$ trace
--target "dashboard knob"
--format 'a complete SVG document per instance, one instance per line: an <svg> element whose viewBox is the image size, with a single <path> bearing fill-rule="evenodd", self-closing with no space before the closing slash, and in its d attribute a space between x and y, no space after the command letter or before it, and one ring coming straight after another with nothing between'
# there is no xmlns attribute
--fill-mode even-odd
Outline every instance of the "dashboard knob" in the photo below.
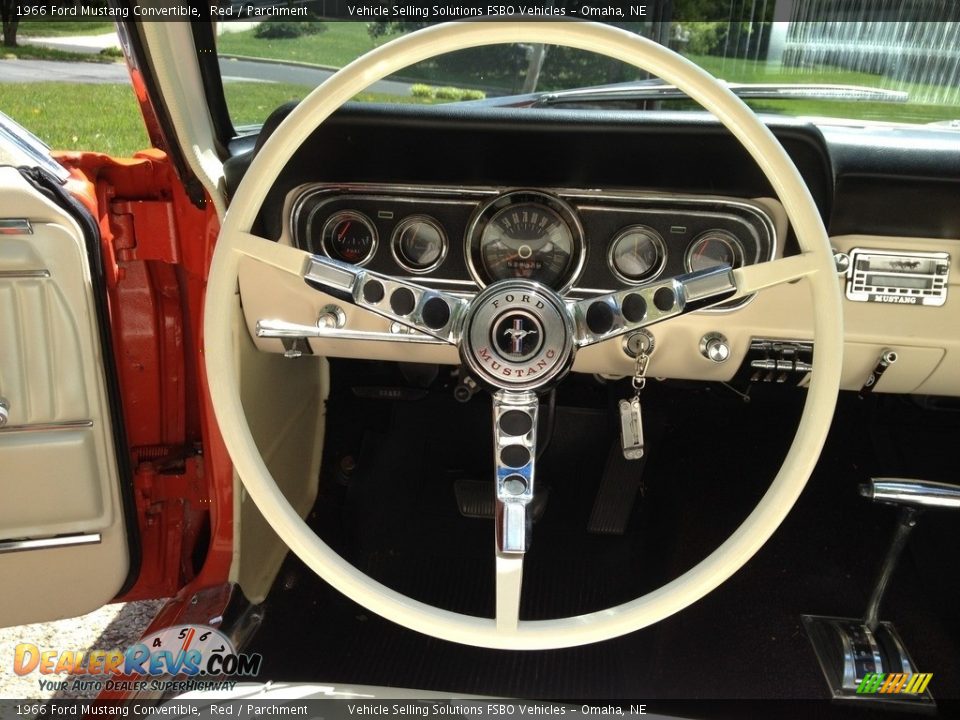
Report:
<svg viewBox="0 0 960 720"><path fill-rule="evenodd" d="M710 333L702 337L700 344L700 352L707 359L717 363L725 362L730 357L730 347L727 339L722 335L718 333Z"/></svg>
<svg viewBox="0 0 960 720"><path fill-rule="evenodd" d="M845 276L849 273L851 265L851 259L849 254L835 250L833 250L834 261L838 275Z"/></svg>
<svg viewBox="0 0 960 720"><path fill-rule="evenodd" d="M9 406L8 401L4 398L0 397L0 427L4 427L8 423L9 419Z"/></svg>

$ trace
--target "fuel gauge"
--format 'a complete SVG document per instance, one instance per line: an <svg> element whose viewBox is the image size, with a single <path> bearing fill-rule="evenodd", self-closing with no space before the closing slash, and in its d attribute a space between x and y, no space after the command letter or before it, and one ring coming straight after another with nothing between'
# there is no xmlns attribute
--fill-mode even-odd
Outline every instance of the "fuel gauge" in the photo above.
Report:
<svg viewBox="0 0 960 720"><path fill-rule="evenodd" d="M662 271L666 261L666 249L662 237L652 228L642 225L635 225L623 229L612 242L608 254L608 264L615 275L629 283L636 283L652 279Z"/></svg>
<svg viewBox="0 0 960 720"><path fill-rule="evenodd" d="M329 257L356 265L363 265L371 259L375 251L377 243L377 232L370 219L362 213L350 210L344 210L334 214L325 223L322 234L322 248Z"/></svg>

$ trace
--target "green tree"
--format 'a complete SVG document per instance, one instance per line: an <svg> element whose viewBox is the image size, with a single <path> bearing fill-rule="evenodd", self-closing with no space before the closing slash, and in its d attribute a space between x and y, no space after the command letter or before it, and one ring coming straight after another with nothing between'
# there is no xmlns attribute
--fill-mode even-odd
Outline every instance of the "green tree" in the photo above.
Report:
<svg viewBox="0 0 960 720"><path fill-rule="evenodd" d="M17 47L17 33L20 17L19 12L22 4L20 0L0 0L0 21L2 21L3 46L7 47Z"/></svg>

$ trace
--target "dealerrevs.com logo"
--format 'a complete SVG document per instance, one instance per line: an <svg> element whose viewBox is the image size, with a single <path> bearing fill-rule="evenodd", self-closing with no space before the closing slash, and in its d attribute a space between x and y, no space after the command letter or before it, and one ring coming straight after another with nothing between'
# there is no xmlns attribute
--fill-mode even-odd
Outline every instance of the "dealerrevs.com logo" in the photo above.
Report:
<svg viewBox="0 0 960 720"><path fill-rule="evenodd" d="M33 673L40 675L39 684L42 689L63 690L87 689L120 691L169 690L182 692L192 690L232 689L236 682L223 679L232 676L251 677L259 674L263 662L260 654L237 653L231 641L220 631L204 625L181 625L163 629L124 650L62 650L41 648L31 643L20 643L15 648L13 670L17 675L24 676Z"/></svg>

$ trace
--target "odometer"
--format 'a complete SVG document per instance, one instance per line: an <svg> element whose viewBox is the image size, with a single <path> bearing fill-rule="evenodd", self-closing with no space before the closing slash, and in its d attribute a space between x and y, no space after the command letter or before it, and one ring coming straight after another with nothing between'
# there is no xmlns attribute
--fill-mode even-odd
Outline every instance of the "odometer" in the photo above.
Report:
<svg viewBox="0 0 960 720"><path fill-rule="evenodd" d="M476 278L483 285L503 279L521 278L537 281L558 290L568 287L582 263L583 241L580 225L572 208L553 196L536 192L518 191L501 196L481 210L474 222L468 239L470 246L468 251Z"/></svg>

